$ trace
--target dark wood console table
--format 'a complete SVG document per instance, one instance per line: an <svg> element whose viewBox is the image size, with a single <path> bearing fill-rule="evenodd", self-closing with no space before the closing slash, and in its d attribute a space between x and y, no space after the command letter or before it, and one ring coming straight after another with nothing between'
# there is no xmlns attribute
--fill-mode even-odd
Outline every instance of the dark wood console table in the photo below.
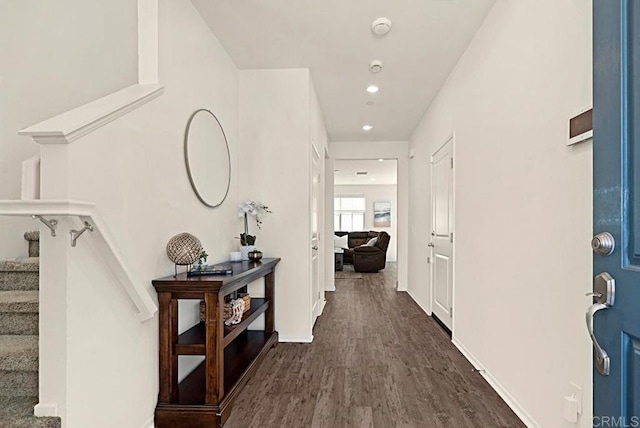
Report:
<svg viewBox="0 0 640 428"><path fill-rule="evenodd" d="M263 259L262 262L225 262L233 267L234 275L222 276L200 276L188 277L185 273L158 279L152 282L158 294L159 306L159 395L155 413L155 426L161 428L190 427L188 428L221 427L228 418L233 400L254 372L270 348L278 343L278 334L274 328L274 268L281 259ZM246 292L246 285L261 277L265 277L265 298L252 298L250 310L246 312L239 324L228 327L223 322L224 297L236 291ZM178 303L179 299L193 299L204 300L206 308L205 320L179 335L178 330ZM178 355L203 355L206 359L193 371L178 384ZM263 313L265 314L265 331L246 330L248 326Z"/></svg>

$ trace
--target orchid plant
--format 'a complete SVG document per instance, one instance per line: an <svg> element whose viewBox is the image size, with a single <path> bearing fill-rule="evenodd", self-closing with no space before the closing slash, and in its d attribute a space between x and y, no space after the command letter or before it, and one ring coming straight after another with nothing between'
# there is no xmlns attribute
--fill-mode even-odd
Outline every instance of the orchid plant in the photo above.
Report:
<svg viewBox="0 0 640 428"><path fill-rule="evenodd" d="M266 213L271 213L268 207L261 203L253 200L249 200L240 204L239 207L238 216L244 219L244 233L240 234L241 245L245 246L250 245L254 245L256 240L256 236L249 235L248 216L250 215L255 217L258 228L261 229L262 221L262 216Z"/></svg>

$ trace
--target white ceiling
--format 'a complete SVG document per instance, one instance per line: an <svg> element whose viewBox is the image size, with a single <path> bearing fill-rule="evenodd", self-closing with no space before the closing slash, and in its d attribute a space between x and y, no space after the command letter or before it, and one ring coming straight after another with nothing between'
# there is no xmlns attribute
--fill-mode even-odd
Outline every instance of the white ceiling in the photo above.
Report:
<svg viewBox="0 0 640 428"><path fill-rule="evenodd" d="M285 68L310 68L325 121L330 141L379 141L408 140L430 103L487 15L496 0L215 0L191 0L240 69ZM384 37L375 36L370 29L372 21L383 15L392 21L392 30ZM383 70L375 75L367 67L373 58L384 61ZM377 84L381 89L377 94L368 94L365 90L369 84ZM360 128L367 122L375 126L367 133ZM372 106L367 105L367 101L375 101Z"/></svg>
<svg viewBox="0 0 640 428"><path fill-rule="evenodd" d="M334 185L395 185L397 182L397 161L394 159L386 159L382 161L374 160L338 160L334 161ZM357 175L356 172L365 172L369 173L366 175Z"/></svg>

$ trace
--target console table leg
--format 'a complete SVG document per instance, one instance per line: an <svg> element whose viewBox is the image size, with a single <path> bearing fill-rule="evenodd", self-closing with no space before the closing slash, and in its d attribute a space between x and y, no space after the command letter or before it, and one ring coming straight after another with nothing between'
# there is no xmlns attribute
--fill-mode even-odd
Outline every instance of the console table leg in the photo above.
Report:
<svg viewBox="0 0 640 428"><path fill-rule="evenodd" d="M223 312L224 297L222 294L218 295L214 293L205 293L205 302L206 314L205 318L206 332L206 357L205 361L206 367L206 382L205 405L213 405L218 403L224 395L224 347L223 342L224 332L222 310Z"/></svg>
<svg viewBox="0 0 640 428"><path fill-rule="evenodd" d="M269 333L273 333L275 330L274 320L275 306L275 294L274 290L275 282L275 275L273 271L266 275L264 280L265 284L265 297L269 302L269 306L265 314L265 332Z"/></svg>
<svg viewBox="0 0 640 428"><path fill-rule="evenodd" d="M178 356L173 353L173 345L178 341L178 309L177 300L172 299L171 293L166 292L158 293L160 315L159 322L160 326L159 349L160 349L159 368L160 379L159 386L159 402L164 403L169 403L177 401L178 397Z"/></svg>

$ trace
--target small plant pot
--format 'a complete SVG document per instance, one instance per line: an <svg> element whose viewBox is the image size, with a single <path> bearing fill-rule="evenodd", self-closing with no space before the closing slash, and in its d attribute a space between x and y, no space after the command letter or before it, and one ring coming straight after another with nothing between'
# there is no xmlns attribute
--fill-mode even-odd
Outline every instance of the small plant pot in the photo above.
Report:
<svg viewBox="0 0 640 428"><path fill-rule="evenodd" d="M241 260L246 261L250 260L248 254L256 250L256 247L252 245L248 246L241 246L240 248L241 256Z"/></svg>
<svg viewBox="0 0 640 428"><path fill-rule="evenodd" d="M262 259L263 255L264 254L260 251L256 250L248 252L248 256L249 260L254 261L259 261Z"/></svg>

